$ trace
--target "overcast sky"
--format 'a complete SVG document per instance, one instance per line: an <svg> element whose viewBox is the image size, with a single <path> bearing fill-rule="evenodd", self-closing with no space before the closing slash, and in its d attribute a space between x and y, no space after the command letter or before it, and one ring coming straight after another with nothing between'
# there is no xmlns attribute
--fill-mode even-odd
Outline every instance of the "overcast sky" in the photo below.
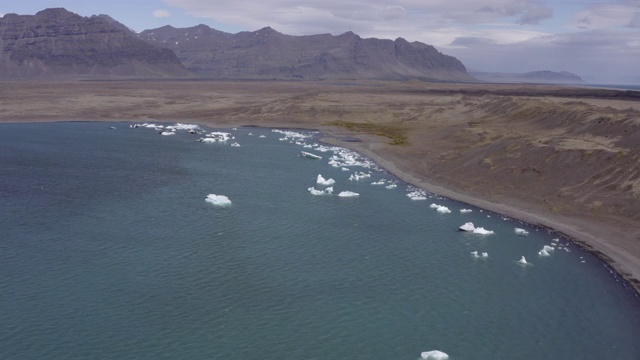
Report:
<svg viewBox="0 0 640 360"><path fill-rule="evenodd" d="M363 37L394 39L400 37L433 45L445 54L456 56L471 70L495 72L524 72L537 70L570 71L590 82L615 84L629 83L640 84L640 0L589 1L585 0L313 0L304 1L284 0L109 0L30 0L26 1L0 0L0 14L11 13L27 15L49 7L61 7L84 16L107 14L136 31L155 28L168 24L177 27L191 27L202 23L226 32L253 31L269 25L283 34L296 35L327 33L337 35L350 30Z"/></svg>

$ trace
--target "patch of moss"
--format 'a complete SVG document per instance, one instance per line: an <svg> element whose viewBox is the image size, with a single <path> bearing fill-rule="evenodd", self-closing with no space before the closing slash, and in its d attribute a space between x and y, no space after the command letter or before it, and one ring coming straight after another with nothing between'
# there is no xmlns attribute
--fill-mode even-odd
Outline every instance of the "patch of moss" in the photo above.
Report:
<svg viewBox="0 0 640 360"><path fill-rule="evenodd" d="M394 145L408 145L407 130L397 125L391 124L379 124L344 121L334 121L327 124L343 127L350 130L385 137L391 140L389 144Z"/></svg>

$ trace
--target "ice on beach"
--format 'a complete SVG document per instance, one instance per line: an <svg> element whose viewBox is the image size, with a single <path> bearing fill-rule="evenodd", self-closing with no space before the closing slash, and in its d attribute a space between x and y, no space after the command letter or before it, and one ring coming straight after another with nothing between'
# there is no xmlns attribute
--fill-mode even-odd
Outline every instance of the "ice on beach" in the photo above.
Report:
<svg viewBox="0 0 640 360"><path fill-rule="evenodd" d="M539 257L540 256L550 256L549 252L546 250L544 249L538 252Z"/></svg>
<svg viewBox="0 0 640 360"><path fill-rule="evenodd" d="M357 172L352 174L351 175L349 178L350 181L358 181L362 179L371 177L371 173Z"/></svg>
<svg viewBox="0 0 640 360"><path fill-rule="evenodd" d="M171 131L164 131L160 134L164 136L175 135L175 132Z"/></svg>
<svg viewBox="0 0 640 360"><path fill-rule="evenodd" d="M514 231L516 235L524 236L528 236L529 234L529 232L524 229L520 228L515 228Z"/></svg>
<svg viewBox="0 0 640 360"><path fill-rule="evenodd" d="M229 206L232 204L229 198L228 197L223 195L209 194L205 200L205 201L210 203L216 206L219 206L224 207Z"/></svg>
<svg viewBox="0 0 640 360"><path fill-rule="evenodd" d="M421 358L424 360L447 360L449 359L449 355L441 351L437 350L433 350L429 351L426 351L421 353Z"/></svg>
<svg viewBox="0 0 640 360"><path fill-rule="evenodd" d="M335 184L335 180L331 178L330 179L326 179L320 174L318 174L316 182L317 182L317 184L324 186L330 186Z"/></svg>
<svg viewBox="0 0 640 360"><path fill-rule="evenodd" d="M469 213L473 211L474 210L468 209L460 209L460 213Z"/></svg>
<svg viewBox="0 0 640 360"><path fill-rule="evenodd" d="M343 191L338 194L339 197L355 197L359 196L359 193L354 192L350 191Z"/></svg>
<svg viewBox="0 0 640 360"><path fill-rule="evenodd" d="M378 169L378 168L373 161L365 157L360 154L348 149L339 147L317 146L316 150L323 152L333 151L334 155L330 157L329 164L335 167L340 168L359 167L371 169Z"/></svg>
<svg viewBox="0 0 640 360"><path fill-rule="evenodd" d="M518 263L522 264L525 265L523 264L528 264L528 263L523 255L519 261L518 259Z"/></svg>
<svg viewBox="0 0 640 360"><path fill-rule="evenodd" d="M451 210L447 207L433 203L429 206L432 208L438 210L436 211L443 214L450 213L451 213Z"/></svg>
<svg viewBox="0 0 640 360"><path fill-rule="evenodd" d="M311 187L307 190L313 195L319 196L322 195L329 195L333 193L333 187L329 187L323 190L319 190L314 188L315 187Z"/></svg>

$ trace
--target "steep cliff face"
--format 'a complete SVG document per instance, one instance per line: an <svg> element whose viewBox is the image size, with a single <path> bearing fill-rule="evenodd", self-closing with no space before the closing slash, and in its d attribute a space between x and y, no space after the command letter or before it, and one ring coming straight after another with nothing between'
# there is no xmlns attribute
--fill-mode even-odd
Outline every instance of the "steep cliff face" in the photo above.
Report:
<svg viewBox="0 0 640 360"><path fill-rule="evenodd" d="M35 15L24 15L8 14L0 19L0 77L7 78L43 76L92 75L159 76L179 76L188 74L173 52L140 40L123 25L106 16L81 17L62 8L42 10Z"/></svg>
<svg viewBox="0 0 640 360"><path fill-rule="evenodd" d="M431 46L417 42L410 43L402 38L394 40L364 39L351 32L336 36L325 34L305 36L291 36L280 33L268 27L257 31L232 34L221 32L203 25L179 30L169 26L141 32L138 37L150 43L172 49L187 68L204 76L219 78L339 78L401 79L414 78L447 81L473 81L462 63L456 58L442 54Z"/></svg>

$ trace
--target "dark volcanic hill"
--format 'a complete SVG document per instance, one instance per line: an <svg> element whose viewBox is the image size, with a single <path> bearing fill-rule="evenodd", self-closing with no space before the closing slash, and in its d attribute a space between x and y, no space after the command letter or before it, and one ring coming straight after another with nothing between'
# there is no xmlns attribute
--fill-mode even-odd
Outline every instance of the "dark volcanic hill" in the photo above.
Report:
<svg viewBox="0 0 640 360"><path fill-rule="evenodd" d="M366 79L405 79L412 78L447 81L474 81L462 63L454 57L442 54L432 46L417 42L409 42L401 38L394 40L364 39L350 32L337 36L326 34L303 36L285 35L267 27L254 32L227 33L216 30L204 25L180 29L167 26L142 32L138 35L147 42L173 50L187 68L203 76L218 78L307 78L312 79L333 78Z"/></svg>
<svg viewBox="0 0 640 360"><path fill-rule="evenodd" d="M586 82L582 78L575 74L564 71L560 72L548 71L535 71L524 73L497 73L487 72L471 71L470 73L479 80L491 82L504 83L538 83L561 84L577 84Z"/></svg>
<svg viewBox="0 0 640 360"><path fill-rule="evenodd" d="M61 8L43 10L34 15L7 14L0 19L0 78L80 76L108 76L113 75L142 77L151 76L183 76L189 74L172 51L160 47L141 40L123 25L106 16L83 17Z"/></svg>

